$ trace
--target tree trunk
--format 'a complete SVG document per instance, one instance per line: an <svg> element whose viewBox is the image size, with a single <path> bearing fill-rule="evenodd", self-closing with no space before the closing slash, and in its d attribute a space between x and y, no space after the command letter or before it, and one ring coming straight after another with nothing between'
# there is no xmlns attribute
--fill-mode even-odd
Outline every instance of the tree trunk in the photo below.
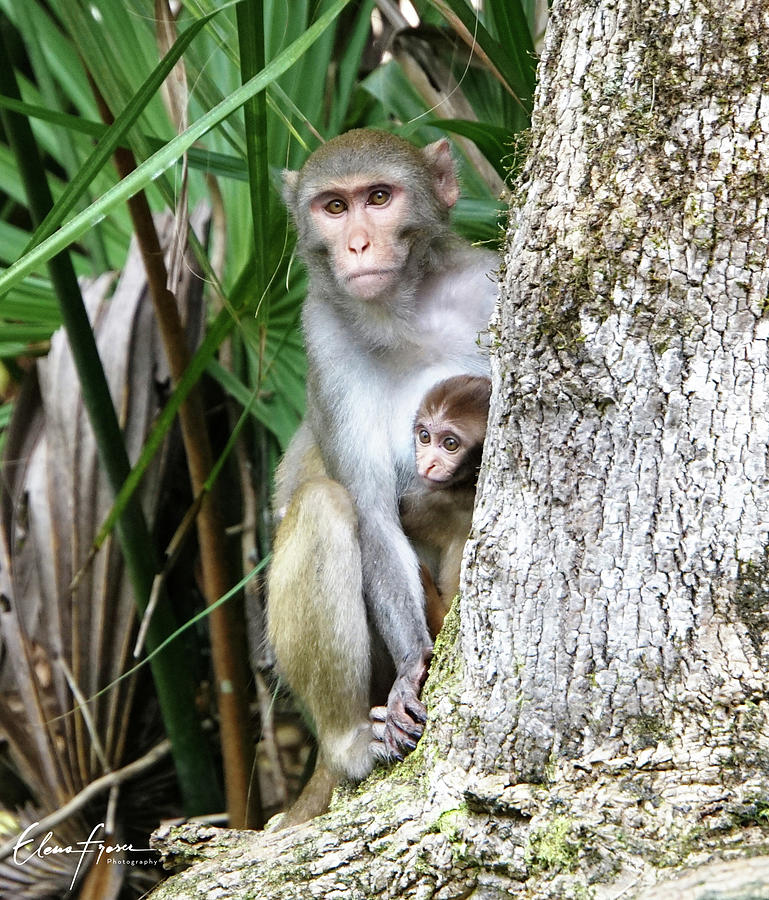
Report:
<svg viewBox="0 0 769 900"><path fill-rule="evenodd" d="M761 0L599 0L567 0L554 6L541 67L530 157L518 190L507 244L495 355L491 422L459 614L449 618L428 687L431 725L408 762L339 797L330 815L299 829L250 839L240 850L194 867L160 888L156 897L201 896L224 887L229 897L632 897L681 866L762 851L769 835L768 612L769 606L768 349L769 13ZM698 877L713 897L733 897L741 882L769 885L765 859L730 870L717 867L648 896L695 897ZM182 852L186 835L177 832L165 841L170 857Z"/></svg>
<svg viewBox="0 0 769 900"><path fill-rule="evenodd" d="M485 731L474 752L475 765L490 769L500 754L511 760L518 774L541 779L551 759L585 756L608 744L621 754L676 734L675 765L707 781L719 778L724 765L760 769L767 684L761 589L767 571L769 390L767 291L769 123L767 7L760 2L652 3L574 4L573 15L556 17L550 34L526 193L509 237L505 300L498 319L499 373L487 475L476 522L473 580L492 615L467 617L464 649L470 683L479 692L494 672L504 680L490 696L520 699L491 709L497 727ZM491 629L498 634L488 655Z"/></svg>

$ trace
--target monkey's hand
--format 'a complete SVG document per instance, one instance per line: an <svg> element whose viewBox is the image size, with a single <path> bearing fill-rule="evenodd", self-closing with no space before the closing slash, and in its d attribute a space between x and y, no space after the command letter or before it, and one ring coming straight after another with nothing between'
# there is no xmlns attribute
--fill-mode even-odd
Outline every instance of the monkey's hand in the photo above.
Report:
<svg viewBox="0 0 769 900"><path fill-rule="evenodd" d="M374 753L381 758L394 761L403 760L404 756L416 748L416 743L423 733L427 715L426 708L419 698L420 693L426 679L429 665L432 655L432 647L406 658L400 666L394 683L389 693L386 707L373 707L370 713L374 738Z"/></svg>

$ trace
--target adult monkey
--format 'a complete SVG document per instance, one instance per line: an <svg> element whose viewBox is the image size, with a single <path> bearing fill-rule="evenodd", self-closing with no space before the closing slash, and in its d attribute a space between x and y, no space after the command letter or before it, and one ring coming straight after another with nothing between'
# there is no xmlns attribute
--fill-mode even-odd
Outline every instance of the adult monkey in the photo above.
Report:
<svg viewBox="0 0 769 900"><path fill-rule="evenodd" d="M298 232L298 249L310 276L302 319L308 356L307 415L278 469L275 503L278 526L268 584L268 632L281 672L315 721L322 760L335 777L363 778L377 759L399 759L416 746L427 713L419 698L432 649L417 558L401 527L397 504L414 476L412 423L423 394L435 383L455 374L488 374L487 352L477 336L485 332L496 296L496 254L472 248L450 232L449 211L460 193L446 139L420 149L386 132L356 129L328 142L312 154L299 172L284 172L284 197ZM384 671L386 706L370 709Z"/></svg>

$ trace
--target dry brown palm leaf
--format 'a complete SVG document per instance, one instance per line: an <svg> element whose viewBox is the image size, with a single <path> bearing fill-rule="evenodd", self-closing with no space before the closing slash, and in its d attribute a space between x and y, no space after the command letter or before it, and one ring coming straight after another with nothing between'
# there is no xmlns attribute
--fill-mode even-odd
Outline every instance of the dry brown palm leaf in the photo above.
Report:
<svg viewBox="0 0 769 900"><path fill-rule="evenodd" d="M33 821L53 812L101 776L144 754L162 735L147 670L122 681L90 703L82 704L133 666L132 647L136 632L135 602L115 537L110 537L72 589L72 580L87 560L92 543L114 500L102 471L65 334L61 330L53 336L50 353L22 391L7 438L0 526L0 631L4 648L0 671L0 734L8 743L11 761L29 790L34 810ZM84 294L130 458L135 461L160 406L168 375L139 254L133 246L112 297L108 299L109 279L93 282ZM21 868L8 859L0 871L0 896L37 897L55 885L54 896L65 896L78 856L64 857L51 866L50 860L32 859ZM121 821L109 822L106 793L56 828L54 842L59 846L86 839L94 825L105 821L120 834ZM178 292L196 336L202 324L202 283L186 265ZM166 453L156 459L140 487L143 508L151 523L159 512ZM116 896L114 873L107 873L101 888L104 897ZM141 780L120 785L122 805L131 789L140 790ZM164 241L170 243L172 223L166 219ZM142 704L134 704L139 684L142 692ZM129 874L130 867L113 867Z"/></svg>

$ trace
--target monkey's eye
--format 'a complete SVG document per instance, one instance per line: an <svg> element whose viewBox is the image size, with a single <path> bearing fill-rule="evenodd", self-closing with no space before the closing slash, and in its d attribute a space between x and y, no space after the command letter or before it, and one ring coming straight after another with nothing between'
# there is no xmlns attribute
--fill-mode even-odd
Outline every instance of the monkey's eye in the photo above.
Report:
<svg viewBox="0 0 769 900"><path fill-rule="evenodd" d="M382 189L378 189L369 194L368 203L375 206L381 206L386 204L390 198L391 194L389 191Z"/></svg>
<svg viewBox="0 0 769 900"><path fill-rule="evenodd" d="M458 439L455 437L450 435L445 438L443 442L443 446L448 452L453 453L458 450L460 445Z"/></svg>
<svg viewBox="0 0 769 900"><path fill-rule="evenodd" d="M324 207L325 211L333 215L338 215L344 212L347 208L346 202L338 198L334 198L327 203Z"/></svg>
<svg viewBox="0 0 769 900"><path fill-rule="evenodd" d="M430 432L426 429L420 429L417 433L418 440L422 444L430 444Z"/></svg>

